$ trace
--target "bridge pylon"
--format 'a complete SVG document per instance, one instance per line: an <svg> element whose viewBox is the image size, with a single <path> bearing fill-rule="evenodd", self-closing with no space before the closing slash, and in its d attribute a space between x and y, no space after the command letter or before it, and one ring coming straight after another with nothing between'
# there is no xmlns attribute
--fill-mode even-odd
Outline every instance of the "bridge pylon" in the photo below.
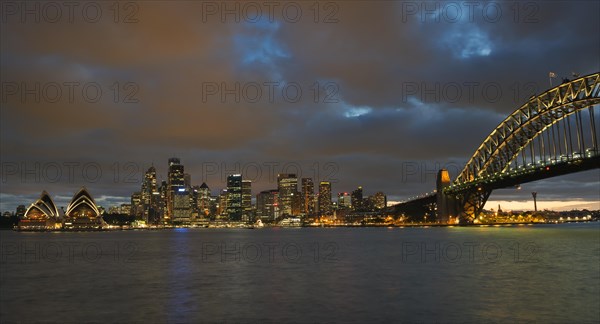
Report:
<svg viewBox="0 0 600 324"><path fill-rule="evenodd" d="M445 194L444 189L452 184L450 176L448 170L444 169L440 169L437 174L436 187L436 193L437 215L438 221L442 223L446 224L454 222L458 214L458 207L456 203L456 199L451 195Z"/></svg>

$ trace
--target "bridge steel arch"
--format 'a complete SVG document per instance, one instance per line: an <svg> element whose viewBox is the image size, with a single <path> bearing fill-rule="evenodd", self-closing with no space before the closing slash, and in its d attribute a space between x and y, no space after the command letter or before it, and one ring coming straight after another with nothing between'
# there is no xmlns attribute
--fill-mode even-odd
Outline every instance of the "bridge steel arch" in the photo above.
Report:
<svg viewBox="0 0 600 324"><path fill-rule="evenodd" d="M532 141L546 130L571 115L575 114L579 122L581 111L589 108L592 133L592 147L586 152L577 152L580 158L598 160L598 141L595 128L594 106L600 103L600 73L594 73L564 83L548 90L538 96L533 97L501 122L481 144L452 185L437 194L449 195L455 202L455 209L442 212L458 215L462 221L470 222L480 213L494 187L481 185L483 180L492 178L510 171L511 164L528 145L533 145ZM583 149L583 136L580 143ZM532 160L534 155L532 146L532 156Z"/></svg>

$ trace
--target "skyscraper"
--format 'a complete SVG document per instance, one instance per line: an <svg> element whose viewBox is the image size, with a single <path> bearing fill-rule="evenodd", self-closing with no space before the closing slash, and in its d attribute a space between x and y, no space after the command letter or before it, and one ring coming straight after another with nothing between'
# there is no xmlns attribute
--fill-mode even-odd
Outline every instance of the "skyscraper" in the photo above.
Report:
<svg viewBox="0 0 600 324"><path fill-rule="evenodd" d="M337 196L337 205L339 209L342 209L351 208L351 198L349 193L345 192L339 192Z"/></svg>
<svg viewBox="0 0 600 324"><path fill-rule="evenodd" d="M157 224L161 221L163 214L163 201L161 198L161 194L158 190L152 193L151 199L150 206L147 211L146 221L150 224Z"/></svg>
<svg viewBox="0 0 600 324"><path fill-rule="evenodd" d="M280 211L281 215L292 215L293 196L297 193L297 178L295 174L278 174L278 181L279 203Z"/></svg>
<svg viewBox="0 0 600 324"><path fill-rule="evenodd" d="M158 192L156 174L156 169L152 165L145 173L141 189L141 202L142 208L143 218L147 223L152 208L152 214L156 213L156 206L158 202L154 195Z"/></svg>
<svg viewBox="0 0 600 324"><path fill-rule="evenodd" d="M228 194L227 189L222 189L218 197L218 206L217 210L218 218L223 219L227 219L228 217L227 211L228 201Z"/></svg>
<svg viewBox="0 0 600 324"><path fill-rule="evenodd" d="M190 192L184 187L180 187L174 194L173 205L173 215L172 220L174 223L185 224L189 224L191 220Z"/></svg>
<svg viewBox="0 0 600 324"><path fill-rule="evenodd" d="M242 180L242 220L247 221L251 221L252 207L252 201L251 203L252 198L251 187L252 183L251 180Z"/></svg>
<svg viewBox="0 0 600 324"><path fill-rule="evenodd" d="M199 207L200 191L200 186L192 186L190 193L190 207L192 211L192 221L198 216L199 210L198 205Z"/></svg>
<svg viewBox="0 0 600 324"><path fill-rule="evenodd" d="M168 162L169 162L168 175L168 182L167 203L167 216L165 217L167 220L173 217L174 203L174 196L177 191L181 188L185 188L184 171L184 167L180 162L180 158L170 158Z"/></svg>
<svg viewBox="0 0 600 324"><path fill-rule="evenodd" d="M260 192L256 197L257 211L257 216L264 220L272 221L276 219L279 215L278 190L268 190Z"/></svg>
<svg viewBox="0 0 600 324"><path fill-rule="evenodd" d="M139 192L134 192L131 196L131 216L133 216L137 219L141 219L143 214L143 206L141 200L141 193Z"/></svg>
<svg viewBox="0 0 600 324"><path fill-rule="evenodd" d="M243 209L242 204L242 174L232 174L227 177L227 213L229 220L234 221L242 221L242 213Z"/></svg>
<svg viewBox="0 0 600 324"><path fill-rule="evenodd" d="M141 189L142 201L145 205L149 205L150 203L152 193L157 191L157 187L156 170L152 165L145 173Z"/></svg>
<svg viewBox="0 0 600 324"><path fill-rule="evenodd" d="M314 184L312 178L302 178L301 183L302 188L301 189L302 193L301 208L303 213L307 216L311 216L314 212Z"/></svg>
<svg viewBox="0 0 600 324"><path fill-rule="evenodd" d="M160 220L163 221L167 220L168 215L167 201L168 197L169 187L167 181L163 180L159 189L160 197L158 203L157 201L159 212Z"/></svg>
<svg viewBox="0 0 600 324"><path fill-rule="evenodd" d="M198 195L199 195L197 203L198 203L198 206L197 206L199 214L200 217L204 217L209 216L210 212L210 207L211 203L210 200L211 196L210 189L207 185L207 184L203 182L199 189Z"/></svg>
<svg viewBox="0 0 600 324"><path fill-rule="evenodd" d="M301 196L300 192L296 191L292 193L292 215L294 216L298 216L303 213L302 208L303 197Z"/></svg>
<svg viewBox="0 0 600 324"><path fill-rule="evenodd" d="M359 186L358 188L351 192L351 200L352 208L356 211L362 211L364 206L363 199L363 190L362 186Z"/></svg>
<svg viewBox="0 0 600 324"><path fill-rule="evenodd" d="M332 215L332 206L331 187L331 183L327 181L321 181L319 187L319 197L318 201L319 209L319 215L323 216L327 216Z"/></svg>

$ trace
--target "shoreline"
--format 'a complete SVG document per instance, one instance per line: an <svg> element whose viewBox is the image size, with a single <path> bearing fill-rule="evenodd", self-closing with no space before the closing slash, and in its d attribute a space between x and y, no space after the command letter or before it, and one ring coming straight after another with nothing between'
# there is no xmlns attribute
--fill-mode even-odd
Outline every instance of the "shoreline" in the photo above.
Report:
<svg viewBox="0 0 600 324"><path fill-rule="evenodd" d="M414 224L308 224L300 226L281 226L275 225L271 226L257 227L251 225L245 226L225 226L221 227L205 226L179 226L157 227L146 227L124 228L120 227L110 228L91 228L69 229L30 229L8 228L0 228L0 230L12 230L16 232L102 232L125 231L145 231L166 230L189 229L238 229L242 230L253 229L286 228L292 228L296 229L301 228L417 228L446 227L450 228L457 227L504 227L543 226L576 223L595 223L600 222L600 220L588 220L582 221L571 220L573 221L549 222L544 223L538 222L504 223L472 224L442 224L436 223Z"/></svg>

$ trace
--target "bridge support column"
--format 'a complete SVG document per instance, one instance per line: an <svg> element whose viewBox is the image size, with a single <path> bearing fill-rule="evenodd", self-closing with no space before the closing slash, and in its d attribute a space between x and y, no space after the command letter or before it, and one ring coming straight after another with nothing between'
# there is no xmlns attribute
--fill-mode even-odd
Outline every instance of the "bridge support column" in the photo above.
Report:
<svg viewBox="0 0 600 324"><path fill-rule="evenodd" d="M437 218L439 222L446 224L452 222L457 215L457 211L455 199L450 195L444 194L444 188L445 188L451 185L451 181L449 173L446 169L442 169L438 171L436 183L437 214Z"/></svg>

